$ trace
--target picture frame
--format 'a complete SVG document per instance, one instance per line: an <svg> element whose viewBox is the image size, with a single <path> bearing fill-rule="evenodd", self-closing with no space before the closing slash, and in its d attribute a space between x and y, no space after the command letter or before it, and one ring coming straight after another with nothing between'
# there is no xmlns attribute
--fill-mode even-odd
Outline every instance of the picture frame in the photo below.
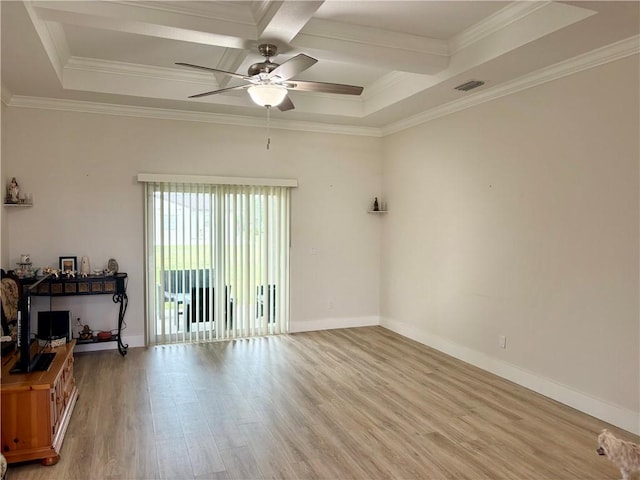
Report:
<svg viewBox="0 0 640 480"><path fill-rule="evenodd" d="M74 272L77 271L77 256L60 256L59 259L59 268L62 272L69 271L69 270Z"/></svg>

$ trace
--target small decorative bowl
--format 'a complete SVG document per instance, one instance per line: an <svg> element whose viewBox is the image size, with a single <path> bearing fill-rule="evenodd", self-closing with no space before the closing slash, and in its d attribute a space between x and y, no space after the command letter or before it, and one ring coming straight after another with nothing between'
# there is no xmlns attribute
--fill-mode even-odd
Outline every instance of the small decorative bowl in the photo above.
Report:
<svg viewBox="0 0 640 480"><path fill-rule="evenodd" d="M96 334L98 339L103 341L106 340L110 340L113 336L111 332L109 331L102 331Z"/></svg>

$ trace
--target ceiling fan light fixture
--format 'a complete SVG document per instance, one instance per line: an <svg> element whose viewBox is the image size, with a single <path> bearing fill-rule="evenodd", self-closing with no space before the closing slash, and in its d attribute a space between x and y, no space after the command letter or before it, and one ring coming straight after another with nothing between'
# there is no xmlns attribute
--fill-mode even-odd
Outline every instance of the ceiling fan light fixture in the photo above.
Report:
<svg viewBox="0 0 640 480"><path fill-rule="evenodd" d="M251 98L257 105L273 107L279 105L284 100L287 95L287 87L276 85L254 85L248 88L248 92Z"/></svg>

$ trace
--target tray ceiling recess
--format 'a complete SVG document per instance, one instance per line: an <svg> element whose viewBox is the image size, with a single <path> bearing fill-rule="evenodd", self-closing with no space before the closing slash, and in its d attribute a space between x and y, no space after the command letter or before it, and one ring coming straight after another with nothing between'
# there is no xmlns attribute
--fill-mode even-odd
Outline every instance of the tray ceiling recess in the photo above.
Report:
<svg viewBox="0 0 640 480"><path fill-rule="evenodd" d="M319 126L377 135L463 107L552 78L638 52L639 2L617 2L387 1L360 1L281 2L249 1L24 1L0 2L2 27L2 99L9 106L32 106L180 118L229 123L264 125L264 109L254 103L246 89L267 83L287 88L281 109L271 108L274 126L300 128ZM268 62L280 65L280 76L269 74ZM469 90L459 87L470 82L484 82ZM204 69L188 67L183 64L209 67Z"/></svg>

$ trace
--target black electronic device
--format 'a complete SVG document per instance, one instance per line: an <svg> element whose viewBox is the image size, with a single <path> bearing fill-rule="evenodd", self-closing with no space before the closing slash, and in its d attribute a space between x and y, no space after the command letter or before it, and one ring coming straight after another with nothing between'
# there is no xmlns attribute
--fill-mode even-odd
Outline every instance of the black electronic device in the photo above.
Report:
<svg viewBox="0 0 640 480"><path fill-rule="evenodd" d="M32 349L31 344L31 293L46 276L37 282L25 288L21 288L22 291L19 297L18 308L18 328L17 337L18 359L9 373L26 373L34 371L40 371L48 369L56 353L46 354L42 353L36 349Z"/></svg>
<svg viewBox="0 0 640 480"><path fill-rule="evenodd" d="M40 311L38 314L37 331L36 338L43 340L56 340L66 338L66 341L71 341L70 328L71 311Z"/></svg>

